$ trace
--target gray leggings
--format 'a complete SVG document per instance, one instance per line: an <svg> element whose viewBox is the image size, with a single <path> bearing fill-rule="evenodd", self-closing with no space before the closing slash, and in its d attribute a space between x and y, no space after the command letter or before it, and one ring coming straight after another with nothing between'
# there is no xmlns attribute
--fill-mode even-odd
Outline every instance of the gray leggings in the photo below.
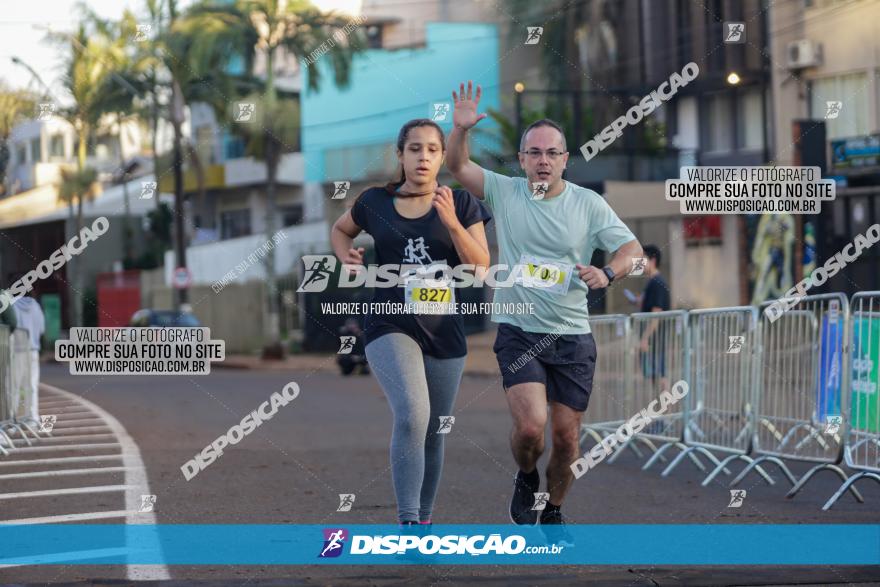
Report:
<svg viewBox="0 0 880 587"><path fill-rule="evenodd" d="M398 518L400 522L430 520L442 470L445 434L437 434L441 416L451 416L466 358L439 359L424 354L413 338L401 333L388 333L366 345L367 359L387 398L393 413L393 427L390 450L393 482L398 505Z"/></svg>

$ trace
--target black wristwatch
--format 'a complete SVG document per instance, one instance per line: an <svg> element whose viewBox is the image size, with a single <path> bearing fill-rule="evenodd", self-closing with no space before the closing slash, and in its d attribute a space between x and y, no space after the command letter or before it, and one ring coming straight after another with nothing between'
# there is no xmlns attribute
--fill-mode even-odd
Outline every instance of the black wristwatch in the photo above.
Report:
<svg viewBox="0 0 880 587"><path fill-rule="evenodd" d="M613 270L608 266L604 266L602 270L608 279L609 283L609 285L613 282L615 278L615 274Z"/></svg>

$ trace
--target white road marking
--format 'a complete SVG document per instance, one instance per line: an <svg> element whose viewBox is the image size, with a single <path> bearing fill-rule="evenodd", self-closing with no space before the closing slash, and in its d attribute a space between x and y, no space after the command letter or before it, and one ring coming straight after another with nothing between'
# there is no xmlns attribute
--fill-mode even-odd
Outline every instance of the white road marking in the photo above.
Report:
<svg viewBox="0 0 880 587"><path fill-rule="evenodd" d="M116 442L109 442L107 443L81 444L69 445L37 446L32 446L16 447L14 454L41 452L54 452L72 450L82 451L87 450L120 447L120 443Z"/></svg>
<svg viewBox="0 0 880 587"><path fill-rule="evenodd" d="M46 443L47 445L54 446L73 441L92 440L110 440L115 437L112 433L99 434L69 435L56 436L41 438L41 443ZM16 439L13 441L17 447L22 446L27 446L26 440Z"/></svg>
<svg viewBox="0 0 880 587"><path fill-rule="evenodd" d="M39 387L50 393L54 392L75 401L79 401L86 407L92 410L106 422L116 436L118 441L122 446L123 466L132 470L125 473L125 484L132 489L125 492L125 508L130 511L126 517L126 525L139 524L157 524L156 512L139 512L142 501L141 495L151 495L145 467L138 446L118 420L111 414L99 406L79 396L61 389L41 383ZM170 574L166 565L154 565L128 564L126 574L129 580L170 580ZM140 544L149 550L160 551L161 546L155 536L156 532L151 532L147 534L152 544L147 545ZM127 544L133 544L136 537L127 535Z"/></svg>
<svg viewBox="0 0 880 587"><path fill-rule="evenodd" d="M88 418L75 420L58 420L55 425L53 429L64 428L69 427L73 424L75 424L101 422L101 419L97 417Z"/></svg>
<svg viewBox="0 0 880 587"><path fill-rule="evenodd" d="M75 469L68 469L41 471L22 473L0 474L0 480L33 478L42 477L67 476L86 474L96 474L122 472L129 470L125 467L91 467L93 468Z"/></svg>
<svg viewBox="0 0 880 587"><path fill-rule="evenodd" d="M0 494L0 500L65 495L99 493L106 493L118 491L123 491L133 486L126 485L106 485L104 486L78 487L61 489L41 490L22 492Z"/></svg>
<svg viewBox="0 0 880 587"><path fill-rule="evenodd" d="M22 460L0 460L0 467L9 466L34 465L56 464L80 462L89 462L111 460L120 460L123 458L121 452L120 454L108 455L81 456L71 457L62 457L42 459Z"/></svg>
<svg viewBox="0 0 880 587"><path fill-rule="evenodd" d="M111 430L106 426L84 426L82 427L74 427L59 429L53 429L51 434L54 438L71 436L79 432L102 432Z"/></svg>
<svg viewBox="0 0 880 587"><path fill-rule="evenodd" d="M124 510L116 510L118 511L100 512L93 512L74 514L68 514L52 516L29 518L14 520L0 521L0 525L37 524L42 524L72 522L88 520L105 519L124 517L130 513Z"/></svg>

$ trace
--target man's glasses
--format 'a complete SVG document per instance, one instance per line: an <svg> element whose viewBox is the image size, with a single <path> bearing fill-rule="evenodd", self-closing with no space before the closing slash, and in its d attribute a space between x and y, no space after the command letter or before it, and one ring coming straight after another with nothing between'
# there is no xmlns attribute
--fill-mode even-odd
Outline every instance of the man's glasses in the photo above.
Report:
<svg viewBox="0 0 880 587"><path fill-rule="evenodd" d="M538 149L530 149L526 151L521 151L521 153L526 155L535 160L539 159L541 156L546 154L549 160L554 161L566 153L553 149L546 151L542 151Z"/></svg>

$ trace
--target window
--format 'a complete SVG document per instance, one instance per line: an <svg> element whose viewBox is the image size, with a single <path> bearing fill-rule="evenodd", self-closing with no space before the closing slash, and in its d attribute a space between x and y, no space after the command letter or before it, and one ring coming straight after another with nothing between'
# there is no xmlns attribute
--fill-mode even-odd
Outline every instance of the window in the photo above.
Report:
<svg viewBox="0 0 880 587"><path fill-rule="evenodd" d="M733 137L731 121L731 102L729 94L717 94L709 97L707 106L708 122L708 151L715 152L730 152L733 148Z"/></svg>
<svg viewBox="0 0 880 587"><path fill-rule="evenodd" d="M250 209L227 211L220 213L221 239L227 239L234 238L251 234Z"/></svg>
<svg viewBox="0 0 880 587"><path fill-rule="evenodd" d="M382 26L374 25L366 28L367 48L378 49L382 48Z"/></svg>
<svg viewBox="0 0 880 587"><path fill-rule="evenodd" d="M279 211L282 221L282 227L291 226L301 224L303 217L303 204L295 204L293 205L279 207Z"/></svg>
<svg viewBox="0 0 880 587"><path fill-rule="evenodd" d="M761 149L763 145L763 136L764 126L762 102L762 92L755 90L739 95L737 120L738 126L739 148L749 150Z"/></svg>
<svg viewBox="0 0 880 587"><path fill-rule="evenodd" d="M49 154L50 158L59 158L63 159L65 157L64 148L64 136L60 134L57 134L50 137L50 147Z"/></svg>
<svg viewBox="0 0 880 587"><path fill-rule="evenodd" d="M37 137L30 141L31 145L31 150L32 160L35 164L42 161L41 144L41 138Z"/></svg>
<svg viewBox="0 0 880 587"><path fill-rule="evenodd" d="M27 144L20 144L16 146L15 154L16 152L16 164L20 165L27 162Z"/></svg>
<svg viewBox="0 0 880 587"><path fill-rule="evenodd" d="M810 102L811 118L826 120L827 139L857 136L864 134L868 126L868 80L865 73L851 74L815 80L810 83Z"/></svg>

